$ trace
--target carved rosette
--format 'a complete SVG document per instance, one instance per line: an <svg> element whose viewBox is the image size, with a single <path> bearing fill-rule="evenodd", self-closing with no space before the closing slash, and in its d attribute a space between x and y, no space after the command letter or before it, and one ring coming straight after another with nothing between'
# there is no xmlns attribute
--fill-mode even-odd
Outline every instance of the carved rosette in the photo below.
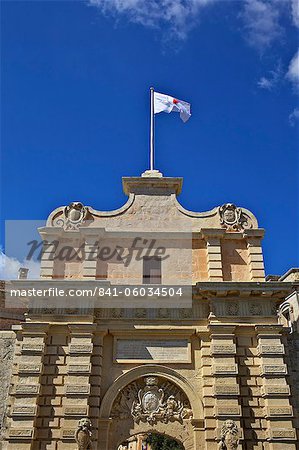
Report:
<svg viewBox="0 0 299 450"><path fill-rule="evenodd" d="M78 230L79 225L81 225L85 219L88 212L88 209L80 202L73 202L64 208L62 215L58 217L54 224L63 228L66 230Z"/></svg>
<svg viewBox="0 0 299 450"><path fill-rule="evenodd" d="M112 409L112 418L121 419L127 419L131 417L137 423L142 422L146 422L153 425L160 421L166 423L176 421L182 422L183 420L192 417L192 412L189 401L184 393L176 386L166 380L161 380L157 377L151 376L142 380L137 380L126 387L118 396Z"/></svg>
<svg viewBox="0 0 299 450"><path fill-rule="evenodd" d="M232 230L237 231L249 229L253 226L251 219L242 209L231 203L227 203L221 206L220 206L218 210L220 218L220 223L222 227L228 230Z"/></svg>
<svg viewBox="0 0 299 450"><path fill-rule="evenodd" d="M219 450L237 450L239 442L239 431L236 423L232 420L226 420L222 426L221 431L221 440L219 444Z"/></svg>
<svg viewBox="0 0 299 450"><path fill-rule="evenodd" d="M79 420L78 427L75 434L75 438L78 448L78 450L91 450L91 438L92 434L91 429L91 423L90 419L86 418L83 418Z"/></svg>

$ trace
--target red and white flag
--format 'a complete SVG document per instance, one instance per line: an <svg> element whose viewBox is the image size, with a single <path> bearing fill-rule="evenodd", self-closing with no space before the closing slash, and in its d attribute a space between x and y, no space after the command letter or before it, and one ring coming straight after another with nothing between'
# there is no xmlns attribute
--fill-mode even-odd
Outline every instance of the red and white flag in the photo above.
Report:
<svg viewBox="0 0 299 450"><path fill-rule="evenodd" d="M190 103L184 102L186 101L179 100L171 96L156 92L154 92L154 113L156 114L162 112L170 113L171 112L180 112L180 117L185 123L191 116L191 107Z"/></svg>

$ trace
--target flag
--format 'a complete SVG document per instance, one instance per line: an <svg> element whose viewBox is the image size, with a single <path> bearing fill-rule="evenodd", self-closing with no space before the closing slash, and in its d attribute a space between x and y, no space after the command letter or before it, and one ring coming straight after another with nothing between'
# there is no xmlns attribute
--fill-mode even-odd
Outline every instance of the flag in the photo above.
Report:
<svg viewBox="0 0 299 450"><path fill-rule="evenodd" d="M171 96L156 92L154 92L154 113L156 114L162 112L168 112L166 113L174 112L180 112L180 117L185 123L191 116L190 103L184 102L186 101L179 100Z"/></svg>

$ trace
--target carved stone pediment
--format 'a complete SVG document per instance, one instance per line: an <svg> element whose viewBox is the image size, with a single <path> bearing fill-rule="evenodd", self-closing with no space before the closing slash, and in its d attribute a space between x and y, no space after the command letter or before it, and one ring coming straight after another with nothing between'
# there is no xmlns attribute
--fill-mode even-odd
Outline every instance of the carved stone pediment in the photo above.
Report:
<svg viewBox="0 0 299 450"><path fill-rule="evenodd" d="M114 419L126 419L131 418L137 423L142 422L146 422L152 425L160 421L166 423L176 421L182 422L185 419L192 418L192 412L189 401L184 393L176 386L167 380L161 379L154 376L150 376L141 380L137 380L129 385L119 394L114 403L111 414Z"/></svg>

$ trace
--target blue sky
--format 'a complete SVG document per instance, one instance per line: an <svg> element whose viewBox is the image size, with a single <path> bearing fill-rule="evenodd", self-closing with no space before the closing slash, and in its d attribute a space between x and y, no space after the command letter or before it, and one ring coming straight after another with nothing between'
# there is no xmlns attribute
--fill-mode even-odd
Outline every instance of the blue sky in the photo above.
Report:
<svg viewBox="0 0 299 450"><path fill-rule="evenodd" d="M121 0L61 1L1 1L2 41L2 127L2 220L21 220L45 219L54 208L77 200L100 210L114 209L126 202L121 186L121 176L139 176L148 166L149 87L190 102L192 106L192 118L184 125L175 114L160 114L156 119L156 167L166 176L184 176L183 192L178 200L189 210L204 211L229 201L253 211L265 231L264 250L267 273L282 273L292 266L298 266L298 179L298 122L299 116L298 93L299 80L298 57L298 38L299 16L297 0L257 0L227 1L205 0Z"/></svg>

